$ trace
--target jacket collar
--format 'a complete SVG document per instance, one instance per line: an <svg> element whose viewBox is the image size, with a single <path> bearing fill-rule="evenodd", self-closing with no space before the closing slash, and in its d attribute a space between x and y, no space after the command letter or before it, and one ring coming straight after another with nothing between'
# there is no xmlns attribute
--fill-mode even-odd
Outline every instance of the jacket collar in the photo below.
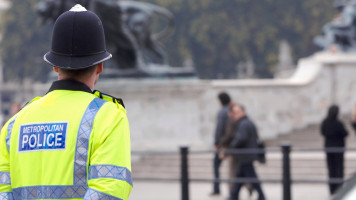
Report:
<svg viewBox="0 0 356 200"><path fill-rule="evenodd" d="M248 119L248 116L246 115L242 117L239 121L242 121Z"/></svg>
<svg viewBox="0 0 356 200"><path fill-rule="evenodd" d="M46 93L48 93L55 90L64 90L81 91L91 93L92 93L92 90L85 84L81 82L74 80L57 80L59 81L54 81L51 86L48 92Z"/></svg>

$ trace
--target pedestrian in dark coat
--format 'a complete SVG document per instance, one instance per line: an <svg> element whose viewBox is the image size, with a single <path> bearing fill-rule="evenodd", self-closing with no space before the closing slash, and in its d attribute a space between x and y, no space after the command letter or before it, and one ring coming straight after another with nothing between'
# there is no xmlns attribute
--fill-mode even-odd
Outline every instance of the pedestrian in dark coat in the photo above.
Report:
<svg viewBox="0 0 356 200"><path fill-rule="evenodd" d="M321 128L321 133L325 139L324 146L327 148L333 147L337 147L341 148L345 147L345 139L348 134L343 124L338 118L339 107L335 105L329 106L327 117L322 121ZM338 178L343 179L344 173L344 152L326 152L328 172L329 178ZM338 188L343 184L341 183L329 183L330 194L334 194Z"/></svg>
<svg viewBox="0 0 356 200"><path fill-rule="evenodd" d="M218 98L222 106L218 113L216 126L214 138L214 144L215 154L213 162L214 172L214 177L215 179L213 185L213 191L210 195L218 195L220 194L220 190L219 177L220 177L219 170L222 160L219 156L219 149L218 145L221 139L222 137L223 139L225 132L226 134L226 126L228 122L229 116L228 117L229 109L229 103L231 102L231 98L230 97L226 92L223 92L218 95Z"/></svg>
<svg viewBox="0 0 356 200"><path fill-rule="evenodd" d="M230 144L230 148L243 149L257 149L258 147L257 140L258 142L258 136L257 129L254 123L246 116L244 108L241 106L235 106L233 111L232 118L239 122L236 127L235 136L233 140ZM235 161L240 164L236 174L236 179L241 178L250 178L258 180L258 179L253 163L258 158L256 154L239 154L235 156L237 160ZM234 200L239 197L239 192L241 188L244 183L235 183L230 195L229 199ZM260 183L252 183L253 188L255 188L259 195L258 200L265 200L265 197L261 187Z"/></svg>
<svg viewBox="0 0 356 200"><path fill-rule="evenodd" d="M235 106L239 106L238 104L231 102L229 105L229 118L226 127L226 132L219 142L218 147L220 151L220 158L223 159L228 160L229 164L229 178L234 178L239 168L239 164L237 161L236 155L232 155L228 156L228 152L230 148L230 144L234 138L235 137L235 133L239 122L232 118L233 111ZM248 183L245 184L245 185L249 192L249 195L252 196L253 190L252 185ZM229 183L229 191L231 192L233 188L234 184L235 183Z"/></svg>

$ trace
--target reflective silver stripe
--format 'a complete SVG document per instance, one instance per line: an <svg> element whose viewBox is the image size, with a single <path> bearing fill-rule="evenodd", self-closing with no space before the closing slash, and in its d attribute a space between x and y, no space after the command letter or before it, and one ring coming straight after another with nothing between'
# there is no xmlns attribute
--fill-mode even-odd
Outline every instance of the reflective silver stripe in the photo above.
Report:
<svg viewBox="0 0 356 200"><path fill-rule="evenodd" d="M86 192L84 197L83 200L122 200L122 199L106 194L95 190L90 188L88 188L87 192Z"/></svg>
<svg viewBox="0 0 356 200"><path fill-rule="evenodd" d="M83 116L78 130L75 156L74 165L74 170L73 185L87 185L87 164L88 150L89 140L95 116L101 107L106 101L99 98L95 98L88 106Z"/></svg>
<svg viewBox="0 0 356 200"><path fill-rule="evenodd" d="M7 135L5 139L8 152L10 153L10 148L11 136L14 123L17 117L17 116L8 124L7 131Z"/></svg>
<svg viewBox="0 0 356 200"><path fill-rule="evenodd" d="M93 165L89 167L89 174L88 179L107 178L112 178L126 181L127 182L132 185L132 178L131 173L127 168L123 167L116 166L112 165Z"/></svg>
<svg viewBox="0 0 356 200"><path fill-rule="evenodd" d="M13 193L11 192L0 192L0 200L14 200Z"/></svg>
<svg viewBox="0 0 356 200"><path fill-rule="evenodd" d="M11 183L10 172L0 172L0 184L5 185L11 185Z"/></svg>
<svg viewBox="0 0 356 200"><path fill-rule="evenodd" d="M79 198L83 198L84 195L86 191L87 186L55 186L49 185L51 186L34 186L17 188L13 189L13 194L16 200L17 199L66 199Z"/></svg>

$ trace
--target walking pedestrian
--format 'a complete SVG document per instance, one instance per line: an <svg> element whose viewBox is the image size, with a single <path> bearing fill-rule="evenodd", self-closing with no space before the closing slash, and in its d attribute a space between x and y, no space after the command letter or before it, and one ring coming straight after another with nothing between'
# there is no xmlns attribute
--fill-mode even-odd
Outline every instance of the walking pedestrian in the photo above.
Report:
<svg viewBox="0 0 356 200"><path fill-rule="evenodd" d="M229 105L229 118L226 127L226 132L219 142L218 147L220 150L220 158L228 161L229 163L229 177L230 179L234 178L239 168L239 163L237 163L238 159L235 157L239 155L235 155L227 154L227 151L231 150L230 148L230 144L233 140L235 136L235 132L237 128L238 124L239 121L236 121L233 117L235 107L239 105L238 104L231 102ZM243 185L248 189L248 191L250 196L252 196L253 190L251 184L247 183ZM234 184L235 183L229 183L229 191L231 192L233 188Z"/></svg>
<svg viewBox="0 0 356 200"><path fill-rule="evenodd" d="M222 106L218 113L216 126L214 138L214 145L215 155L213 161L214 173L214 177L215 179L213 185L213 191L210 195L219 195L220 193L220 185L219 180L220 176L219 169L222 162L222 160L219 156L219 151L220 149L218 144L219 144L221 140L224 136L226 132L226 127L228 122L229 116L228 117L229 109L229 104L231 100L230 96L225 92L221 92L220 94L219 92L218 98Z"/></svg>
<svg viewBox="0 0 356 200"><path fill-rule="evenodd" d="M331 105L328 110L327 117L323 120L320 128L322 136L324 137L324 147L327 148L337 147L338 148L345 148L345 138L347 137L348 133L345 128L343 123L338 119L339 107L336 105ZM335 178L342 180L344 175L344 152L326 152L327 163L328 171L328 175L330 179ZM334 194L338 188L343 184L341 183L329 183L329 188L330 194Z"/></svg>
<svg viewBox="0 0 356 200"><path fill-rule="evenodd" d="M236 121L238 121L238 126L236 127L235 136L233 140L230 144L230 148L243 149L257 149L258 147L257 140L258 142L258 134L257 129L255 125L249 118L246 114L244 108L240 105L233 107L232 118ZM239 154L235 156L237 164L239 162L239 168L236 174L236 179L243 178L249 178L254 179L258 182L258 178L254 167L253 162L258 159L257 154ZM244 183L235 183L233 188L230 194L229 200L235 200L239 198L239 194L240 190ZM256 182L250 182L259 195L258 200L265 200L265 197L261 187L260 183Z"/></svg>

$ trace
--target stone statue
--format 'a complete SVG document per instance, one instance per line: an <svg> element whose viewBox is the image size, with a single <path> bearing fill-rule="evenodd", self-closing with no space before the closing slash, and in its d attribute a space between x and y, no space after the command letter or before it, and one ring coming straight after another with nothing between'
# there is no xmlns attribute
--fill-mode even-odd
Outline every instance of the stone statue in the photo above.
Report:
<svg viewBox="0 0 356 200"><path fill-rule="evenodd" d="M38 13L42 18L43 22L49 21L47 20L54 22L59 16L59 15L68 10L73 6L78 3L87 8L89 5L89 1L85 0L80 0L74 1L68 0L70 1L62 0L40 0L37 4L37 8L36 8Z"/></svg>
<svg viewBox="0 0 356 200"><path fill-rule="evenodd" d="M158 43L169 36L173 31L174 21L172 13L166 9L156 5L132 0L41 0L37 6L37 11L44 22L49 21L54 21L63 12L68 10L73 6L78 3L84 6L89 10L93 10L102 20L105 31L108 50L113 54L113 59L115 62L116 70L110 72L112 76L126 76L130 77L151 76L177 76L194 75L194 70L175 67L170 67L168 63L168 59L166 54ZM154 15L162 16L167 20L166 25L160 32L156 33L151 32L152 19Z"/></svg>
<svg viewBox="0 0 356 200"><path fill-rule="evenodd" d="M337 7L338 13L333 20L324 25L323 30L323 34L314 38L314 43L323 48L326 49L345 51L356 51L356 0L334 0L334 7Z"/></svg>

